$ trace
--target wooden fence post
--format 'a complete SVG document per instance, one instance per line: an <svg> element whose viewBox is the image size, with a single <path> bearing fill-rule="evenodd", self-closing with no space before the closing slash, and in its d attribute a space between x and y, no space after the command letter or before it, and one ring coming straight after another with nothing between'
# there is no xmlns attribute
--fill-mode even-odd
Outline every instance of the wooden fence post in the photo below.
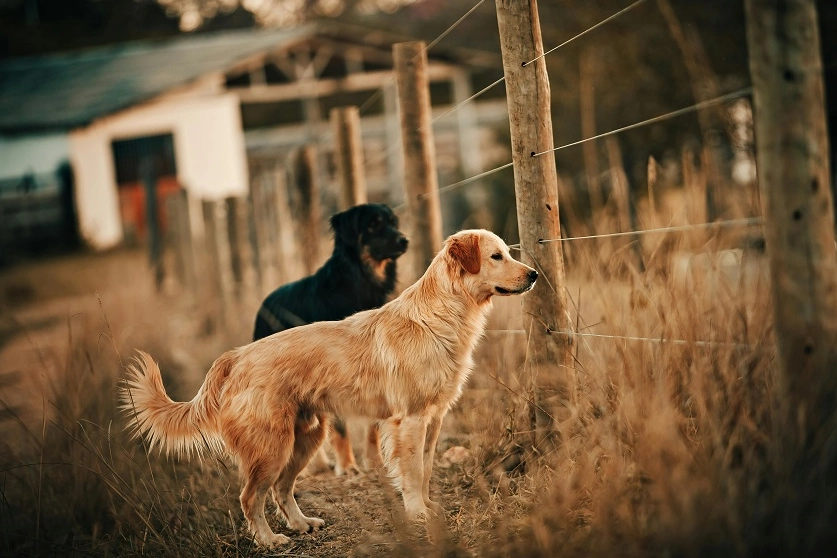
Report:
<svg viewBox="0 0 837 558"><path fill-rule="evenodd" d="M432 134L431 111L425 44L420 41L394 44L393 49L394 63L399 104L402 141L404 153L404 178L406 199L412 220L411 244L414 266L414 280L422 275L429 263L442 247L442 222L439 199L435 147Z"/></svg>
<svg viewBox="0 0 837 558"><path fill-rule="evenodd" d="M251 230L250 234L260 291L266 293L278 287L271 257L271 244L269 230L268 208L266 203L265 170L260 168L252 170L250 187Z"/></svg>
<svg viewBox="0 0 837 558"><path fill-rule="evenodd" d="M149 260L154 276L155 284L157 291L161 291L163 279L165 275L163 259L161 226L159 221L157 180L155 164L152 158L146 156L140 163L140 172L142 179L145 201L145 216L149 250Z"/></svg>
<svg viewBox="0 0 837 558"><path fill-rule="evenodd" d="M238 296L243 281L244 271L244 262L242 254L242 240L239 227L239 215L237 197L228 197L224 200L226 212L226 227L230 253L230 268L236 296Z"/></svg>
<svg viewBox="0 0 837 558"><path fill-rule="evenodd" d="M352 106L332 108L330 116L335 137L335 156L337 163L337 169L341 184L340 210L344 210L355 205L367 203L367 196L360 123L359 108Z"/></svg>
<svg viewBox="0 0 837 558"><path fill-rule="evenodd" d="M308 275L314 273L321 262L320 250L321 224L320 189L317 168L317 149L312 145L304 147L298 152L294 169L295 194L297 219L300 245L306 247L302 252L302 258ZM365 185L363 191L365 197Z"/></svg>
<svg viewBox="0 0 837 558"><path fill-rule="evenodd" d="M790 555L815 554L818 543L833 541L833 495L837 482L837 441L834 436L837 420L837 258L835 250L822 66L815 0L745 0L750 71L754 88L755 131L758 179L762 196L766 246L771 274L783 410L781 426L789 480L784 482L789 491L783 510L793 528L782 531L793 539L785 541ZM803 518L829 517L816 523Z"/></svg>
<svg viewBox="0 0 837 558"><path fill-rule="evenodd" d="M524 326L529 336L525 369L531 382L533 400L529 418L537 416L536 410L545 406L565 418L574 409L576 382L571 350L572 340L567 309L562 246L560 242L541 242L542 239L556 239L561 236L557 192L557 173L553 151L553 135L550 108L550 90L544 58L532 61L543 52L536 0L497 0L496 5L511 127L511 136L521 253L521 260L537 268L541 276L534 290L523 297Z"/></svg>
<svg viewBox="0 0 837 558"><path fill-rule="evenodd" d="M227 252L221 232L223 228L219 226L219 202L214 200L203 200L202 205L204 224L204 237L206 256L206 270L210 291L209 300L213 301L213 326L223 331L227 324L228 293L225 285L224 270Z"/></svg>
<svg viewBox="0 0 837 558"><path fill-rule="evenodd" d="M188 193L186 189L182 188L167 197L167 215L175 261L175 269L181 288L192 297L196 288L195 258L193 247L191 222L190 218Z"/></svg>
<svg viewBox="0 0 837 558"><path fill-rule="evenodd" d="M301 275L299 271L299 264L300 260L297 248L299 244L297 237L288 197L288 190L287 169L283 166L277 166L272 170L270 179L272 183L276 240L273 256L276 260L280 284L284 284ZM303 251L307 250L307 246L303 246Z"/></svg>

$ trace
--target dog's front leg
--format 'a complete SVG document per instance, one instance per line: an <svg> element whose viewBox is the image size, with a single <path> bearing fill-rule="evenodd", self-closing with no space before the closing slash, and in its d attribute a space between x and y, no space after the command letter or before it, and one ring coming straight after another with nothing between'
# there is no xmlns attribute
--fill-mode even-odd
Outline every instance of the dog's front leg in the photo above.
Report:
<svg viewBox="0 0 837 558"><path fill-rule="evenodd" d="M424 447L423 470L423 482L422 491L424 504L438 515L443 515L444 509L441 505L430 500L429 489L434 461L436 445L438 440L444 415L443 413L432 416L427 427L426 439Z"/></svg>
<svg viewBox="0 0 837 558"><path fill-rule="evenodd" d="M412 416L402 419L396 431L398 438L397 450L398 469L401 479L401 490L407 516L410 520L420 520L428 518L430 514L424 498L424 449L427 432L427 421L425 417Z"/></svg>

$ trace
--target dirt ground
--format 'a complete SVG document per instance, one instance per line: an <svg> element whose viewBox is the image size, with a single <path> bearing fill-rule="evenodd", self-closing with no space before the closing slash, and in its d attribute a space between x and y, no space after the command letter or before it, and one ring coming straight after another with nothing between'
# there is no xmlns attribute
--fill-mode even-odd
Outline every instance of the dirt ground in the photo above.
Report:
<svg viewBox="0 0 837 558"><path fill-rule="evenodd" d="M230 346L246 342L249 324L259 297L251 296L242 312L240 331L229 334L208 333L195 304L174 289L156 295L143 251L120 250L105 254L79 254L32 262L0 270L0 432L6 432L24 422L35 432L49 410L44 393L51 376L61 374L74 335L98 336L97 349L104 351L117 346L120 352L129 353L131 347L156 349L164 359L161 363L179 375L172 395L176 399L190 399L202 381L205 370L218 354ZM460 407L447 418L439 443L431 496L446 508L443 529L437 524L424 528L405 524L400 499L380 469L336 478L332 472L306 476L296 486L302 512L326 519L326 528L307 535L291 534L292 544L267 553L251 547L237 501L238 481L234 471L223 471L206 478L196 471L189 483L195 483L192 496L197 504L223 509L230 520L216 528L224 555L247 553L300 556L381 556L405 553L431 554L444 548L457 548L460 554L470 555L475 544L484 545L503 504L492 500L500 485L509 481L498 476L487 484L485 476L477 473L476 459L467 451L464 462L451 464L442 456L447 449L469 444L472 435L456 416L465 409L486 409L496 404L496 393L483 389L467 390ZM271 515L271 523L276 532L288 533ZM496 465L509 456L491 452ZM362 430L355 426L357 440L362 440ZM151 459L166 460L154 454Z"/></svg>

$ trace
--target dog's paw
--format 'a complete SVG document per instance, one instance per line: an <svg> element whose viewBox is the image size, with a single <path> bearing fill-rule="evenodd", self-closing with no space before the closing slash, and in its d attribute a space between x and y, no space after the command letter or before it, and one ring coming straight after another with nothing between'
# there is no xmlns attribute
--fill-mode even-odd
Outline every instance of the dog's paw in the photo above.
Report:
<svg viewBox="0 0 837 558"><path fill-rule="evenodd" d="M291 539L285 535L270 533L271 534L257 535L255 538L258 545L270 548L287 544L291 542Z"/></svg>
<svg viewBox="0 0 837 558"><path fill-rule="evenodd" d="M325 521L316 517L299 516L295 521L286 520L286 525L291 529L300 533L309 533L317 530L321 528L325 525Z"/></svg>
<svg viewBox="0 0 837 558"><path fill-rule="evenodd" d="M430 500L426 500L425 503L428 508L434 516L439 517L444 517L445 513L444 507L438 503L434 501Z"/></svg>
<svg viewBox="0 0 837 558"><path fill-rule="evenodd" d="M309 526L309 531L315 531L325 526L325 522L323 519L316 517L305 517L305 520Z"/></svg>
<svg viewBox="0 0 837 558"><path fill-rule="evenodd" d="M352 475L350 476L361 475L361 472L359 468L356 464L351 464L345 467L343 467L338 464L334 469L335 476Z"/></svg>
<svg viewBox="0 0 837 558"><path fill-rule="evenodd" d="M328 472L335 468L335 465L329 461L322 451L316 453L314 457L303 470L299 477L301 478L305 476L321 474Z"/></svg>
<svg viewBox="0 0 837 558"><path fill-rule="evenodd" d="M409 506L405 509L406 518L413 523L426 523L428 519L433 516L433 512L426 505L415 505Z"/></svg>

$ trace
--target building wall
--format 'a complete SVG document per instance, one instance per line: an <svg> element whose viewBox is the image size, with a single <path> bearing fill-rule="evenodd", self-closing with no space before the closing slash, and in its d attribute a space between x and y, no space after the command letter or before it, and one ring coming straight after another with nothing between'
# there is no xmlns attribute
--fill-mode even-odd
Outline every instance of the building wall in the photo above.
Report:
<svg viewBox="0 0 837 558"><path fill-rule="evenodd" d="M107 248L119 243L123 236L111 141L164 133L173 133L178 182L189 191L192 199L220 199L231 196L244 196L248 191L248 174L238 98L230 94L195 95L181 94L162 98L103 119L70 134L70 153L76 179L76 200L81 232L86 241L95 248Z"/></svg>

